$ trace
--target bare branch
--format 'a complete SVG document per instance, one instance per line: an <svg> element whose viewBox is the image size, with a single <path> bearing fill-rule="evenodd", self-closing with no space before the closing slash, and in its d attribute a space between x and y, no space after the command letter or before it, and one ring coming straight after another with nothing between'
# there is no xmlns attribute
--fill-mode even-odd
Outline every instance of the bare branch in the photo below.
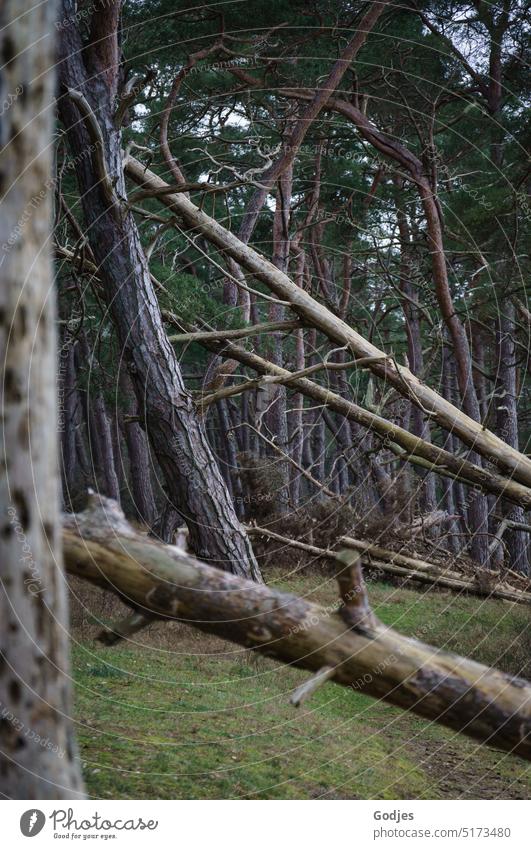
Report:
<svg viewBox="0 0 531 849"><path fill-rule="evenodd" d="M117 199L114 190L113 183L108 173L105 158L105 149L103 135L98 121L90 105L85 97L82 93L71 88L68 88L68 94L71 100L76 104L83 118L93 145L93 150L94 154L93 159L96 172L101 184L107 200L111 206L117 207Z"/></svg>
<svg viewBox="0 0 531 849"><path fill-rule="evenodd" d="M169 341L176 343L185 343L197 341L217 341L246 338L274 331L284 331L296 329L303 326L299 320L290 320L289 321L267 322L261 324L249 326L245 328L214 331L195 331L187 333L177 334L168 336Z"/></svg>

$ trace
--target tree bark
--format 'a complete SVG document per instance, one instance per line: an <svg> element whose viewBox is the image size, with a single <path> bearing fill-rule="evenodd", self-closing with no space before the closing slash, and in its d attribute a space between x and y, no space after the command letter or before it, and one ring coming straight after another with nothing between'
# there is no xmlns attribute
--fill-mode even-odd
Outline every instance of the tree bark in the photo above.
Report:
<svg viewBox="0 0 531 849"><path fill-rule="evenodd" d="M402 635L378 622L369 610L363 581L350 585L348 594L341 589L342 601L334 613L306 601L207 566L172 547L166 547L135 533L112 503L99 504L94 500L89 510L75 518L67 517L63 537L66 564L71 573L116 592L138 611L179 620L295 666L320 672L325 665L334 669L333 681L344 686L358 688L366 693L440 723L497 748L531 759L531 687L528 683L465 658L440 651ZM351 552L337 554L339 574L346 578L356 561ZM366 614L359 619L355 616L365 606Z"/></svg>
<svg viewBox="0 0 531 849"><path fill-rule="evenodd" d="M130 379L126 371L122 370L120 374L121 389L127 404L127 412L123 422L123 427L129 460L129 472L132 498L138 518L151 528L155 520L156 512L155 501L151 479L151 473L152 461L150 456L148 440L140 422L135 420L138 416L138 407Z"/></svg>
<svg viewBox="0 0 531 849"><path fill-rule="evenodd" d="M97 389L92 399L88 394L87 403L89 407L93 425L92 439L94 444L98 446L99 471L103 494L120 503L120 487L115 462L115 453L110 421L102 391Z"/></svg>
<svg viewBox="0 0 531 849"><path fill-rule="evenodd" d="M249 540L239 524L234 508L189 393L185 389L177 359L165 333L146 258L134 218L123 204L126 194L123 172L121 130L114 123L114 106L118 91L118 25L120 2L115 0L93 11L90 42L83 46L75 23L61 30L59 67L61 83L60 115L67 129L70 147L76 162L76 172L90 244L104 282L104 290L139 406L171 500L182 514L189 528L191 545L198 555L224 569L260 580L260 575ZM73 0L63 0L63 16L74 20Z"/></svg>
<svg viewBox="0 0 531 849"><path fill-rule="evenodd" d="M517 366L516 362L517 354L514 338L516 333L514 304L510 298L504 298L501 302L496 332L497 366L495 397L497 434L514 448L518 450ZM530 575L530 567L528 555L529 534L521 530L509 528L504 536L504 541L507 547L510 568ZM525 514L522 507L511 505L502 499L502 507L505 518L517 522L525 523Z"/></svg>
<svg viewBox="0 0 531 849"><path fill-rule="evenodd" d="M50 258L52 145L55 46L53 37L55 4L7 0L0 7L0 50L3 60L0 76L1 101L9 93L19 93L1 118L0 137L2 152L2 201L0 205L1 284L0 289L0 358L3 369L1 406L3 438L0 442L0 503L2 507L0 541L0 796L13 799L52 799L83 798L83 788L73 729L68 650L67 602L61 555L56 376L57 336L55 298L49 293L53 286Z"/></svg>

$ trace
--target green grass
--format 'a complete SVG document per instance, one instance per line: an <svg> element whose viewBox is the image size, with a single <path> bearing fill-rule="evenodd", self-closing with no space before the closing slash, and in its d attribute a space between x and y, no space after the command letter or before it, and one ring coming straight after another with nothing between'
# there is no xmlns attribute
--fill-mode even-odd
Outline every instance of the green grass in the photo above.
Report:
<svg viewBox="0 0 531 849"><path fill-rule="evenodd" d="M528 798L531 782L529 766L518 759L488 749L458 735L354 691L331 684L322 687L300 710L289 705L290 692L308 673L255 657L240 648L181 626L158 625L136 637L136 642L105 649L86 637L74 646L73 661L76 686L76 713L81 754L89 794L101 798L249 798L274 799L343 798ZM500 602L399 589L379 584L371 587L371 600L379 617L404 633L516 674L530 654L524 635L528 626L528 611ZM278 586L327 604L335 599L335 584L320 575L275 581Z"/></svg>

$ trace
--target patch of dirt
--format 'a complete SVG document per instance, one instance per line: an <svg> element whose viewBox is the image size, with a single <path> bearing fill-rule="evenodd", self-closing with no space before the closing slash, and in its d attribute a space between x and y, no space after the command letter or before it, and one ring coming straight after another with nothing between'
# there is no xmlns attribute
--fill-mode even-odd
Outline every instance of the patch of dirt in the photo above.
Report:
<svg viewBox="0 0 531 849"><path fill-rule="evenodd" d="M498 771L498 759L514 757L501 752L489 751L493 765L487 767L485 763L486 750L481 748L481 758L476 757L473 752L464 752L455 743L432 740L420 735L409 740L406 749L411 753L415 762L424 769L434 783L438 785L441 797L447 799L484 799L488 800L503 799L526 800L529 795L529 788L526 782L516 777L509 779Z"/></svg>

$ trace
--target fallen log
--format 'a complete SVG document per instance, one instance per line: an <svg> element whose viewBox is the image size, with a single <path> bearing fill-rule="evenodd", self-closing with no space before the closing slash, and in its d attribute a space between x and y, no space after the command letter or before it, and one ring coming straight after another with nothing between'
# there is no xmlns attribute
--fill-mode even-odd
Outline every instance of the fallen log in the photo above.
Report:
<svg viewBox="0 0 531 849"><path fill-rule="evenodd" d="M351 626L338 614L303 599L207 566L176 547L164 545L133 530L114 501L92 495L87 512L64 518L63 545L67 572L113 591L137 612L180 621L298 667L316 672L332 666L334 683L363 690L367 694L440 723L487 744L531 760L531 684L459 656L443 652L396 632L370 616ZM338 555L346 563L353 553Z"/></svg>
<svg viewBox="0 0 531 849"><path fill-rule="evenodd" d="M302 321L316 328L336 344L347 346L356 357L362 358L373 373L387 381L437 423L460 438L463 442L496 466L505 474L527 487L531 487L531 459L514 449L492 432L485 428L417 378L407 367L399 365L392 356L388 356L292 281L288 276L248 245L242 242L231 232L201 210L182 194L169 192L158 198L196 234L200 234L262 282L282 301L289 304ZM124 163L126 173L135 182L144 188L159 190L169 186L160 177L129 154Z"/></svg>
<svg viewBox="0 0 531 849"><path fill-rule="evenodd" d="M355 539L344 535L339 542L348 548L352 548L369 557L384 563L399 565L417 572L428 574L442 585L446 580L446 586L461 589L465 589L477 595L503 599L531 605L531 592L522 589L503 586L496 580L501 577L501 573L478 567L475 572L474 578L468 579L458 572L446 567L442 568L437 564L377 546L364 540ZM455 559L449 563L458 564Z"/></svg>
<svg viewBox="0 0 531 849"><path fill-rule="evenodd" d="M513 480L481 467L432 443L410 433L405 429L339 395L307 378L296 378L288 370L274 364L228 340L220 341L203 339L199 341L206 349L247 366L260 374L283 376L288 380L291 388L347 418L378 434L390 448L406 462L417 464L437 474L461 481L467 486L501 496L531 510L531 489ZM186 321L169 311L164 311L164 318L176 327L186 326Z"/></svg>
<svg viewBox="0 0 531 849"><path fill-rule="evenodd" d="M412 539L423 534L426 531L460 517L450 515L444 510L435 510L427 514L418 516L408 525L402 525L399 530L401 536L405 539Z"/></svg>
<svg viewBox="0 0 531 849"><path fill-rule="evenodd" d="M468 580L445 573L441 573L419 570L409 567L400 566L393 562L379 560L369 554L369 562L362 556L365 565L375 568L385 573L433 586L469 593L473 595L490 599L498 599L521 604L531 605L531 595L523 592L506 589L498 585L490 586L488 580L483 586L480 581Z"/></svg>
<svg viewBox="0 0 531 849"><path fill-rule="evenodd" d="M454 590L461 592L465 591L476 596L509 601L520 604L531 605L531 592L501 584L496 580L500 573L478 568L475 577L469 579L462 574L447 567L441 568L437 564L377 546L364 540L358 540L344 535L339 541L340 545L358 551L365 566L375 568L382 572L427 584ZM266 537L306 552L318 558L338 560L338 551L325 549L288 537L258 526L246 526L249 535Z"/></svg>

